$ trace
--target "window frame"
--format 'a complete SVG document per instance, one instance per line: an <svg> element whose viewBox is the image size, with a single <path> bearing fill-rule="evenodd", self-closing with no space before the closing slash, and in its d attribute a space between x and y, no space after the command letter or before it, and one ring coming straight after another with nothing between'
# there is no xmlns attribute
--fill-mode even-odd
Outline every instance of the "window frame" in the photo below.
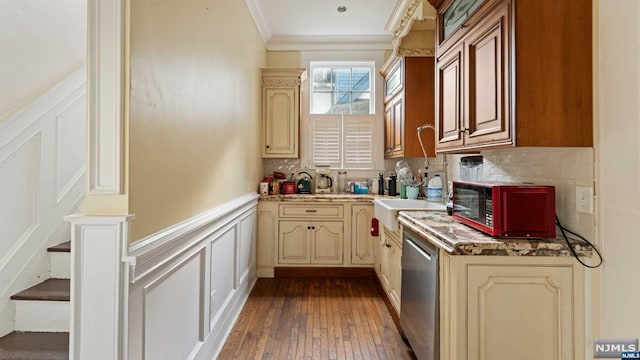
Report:
<svg viewBox="0 0 640 360"><path fill-rule="evenodd" d="M386 63L388 57L385 50L323 51L309 50L311 51L301 51L299 57L299 65L307 69L309 75L312 62L324 62L333 64L373 63L375 68L372 74L373 79L372 88L372 97L375 101L373 116L374 120L373 153L374 170L355 169L346 167L342 169L332 168L332 171L341 170L349 170L349 176L358 176L369 177L377 174L385 169L386 162L384 158L384 105L382 96L384 92L384 79L380 73L382 65ZM300 146L300 168L313 169L317 164L312 161L312 135L311 131L310 98L311 82L308 77L302 84L301 103Z"/></svg>
<svg viewBox="0 0 640 360"><path fill-rule="evenodd" d="M376 67L374 59L367 61L310 61L309 66L309 115L320 115L322 114L313 113L314 100L313 75L316 68L349 68L360 67L369 69L369 111L368 115L375 115L377 95L376 86L376 77L375 75ZM322 91L321 93L329 93L332 97L335 92L333 89L329 92ZM349 93L354 94L353 88L350 87ZM364 114L344 114L347 115L366 115ZM333 114L342 114L340 113L330 113ZM354 73L352 69L350 73ZM333 81L332 84L336 84Z"/></svg>

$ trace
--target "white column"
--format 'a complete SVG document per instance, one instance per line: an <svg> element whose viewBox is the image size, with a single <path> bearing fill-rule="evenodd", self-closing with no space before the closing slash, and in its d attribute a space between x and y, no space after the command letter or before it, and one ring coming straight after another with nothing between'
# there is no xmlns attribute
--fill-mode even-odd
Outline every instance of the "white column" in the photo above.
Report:
<svg viewBox="0 0 640 360"><path fill-rule="evenodd" d="M72 244L71 257L71 310L70 343L70 359L112 360L117 359L126 359L127 315L129 264L125 262L128 245L129 216L81 216L75 215L67 218L71 223L71 240Z"/></svg>

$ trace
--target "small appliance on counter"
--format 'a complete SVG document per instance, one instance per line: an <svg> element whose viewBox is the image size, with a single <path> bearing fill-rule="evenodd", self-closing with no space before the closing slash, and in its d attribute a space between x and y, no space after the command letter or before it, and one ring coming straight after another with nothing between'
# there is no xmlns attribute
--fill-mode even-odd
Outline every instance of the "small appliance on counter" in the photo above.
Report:
<svg viewBox="0 0 640 360"><path fill-rule="evenodd" d="M332 193L333 181L329 174L330 174L330 165L316 165L316 186L315 193Z"/></svg>
<svg viewBox="0 0 640 360"><path fill-rule="evenodd" d="M312 192L312 181L313 177L308 172L304 171L300 171L298 174L297 189L297 193L300 194L311 194Z"/></svg>
<svg viewBox="0 0 640 360"><path fill-rule="evenodd" d="M296 194L297 188L297 184L293 177L296 176L292 173L288 181L283 182L282 185L282 194L287 194L285 195L292 194Z"/></svg>
<svg viewBox="0 0 640 360"><path fill-rule="evenodd" d="M481 182L483 177L483 155L475 155L473 156L465 156L460 159L460 175L462 181L477 182Z"/></svg>
<svg viewBox="0 0 640 360"><path fill-rule="evenodd" d="M453 181L453 202L452 217L469 226L492 236L503 237L528 238L556 238L555 211L555 187L551 186L525 184L481 183Z"/></svg>

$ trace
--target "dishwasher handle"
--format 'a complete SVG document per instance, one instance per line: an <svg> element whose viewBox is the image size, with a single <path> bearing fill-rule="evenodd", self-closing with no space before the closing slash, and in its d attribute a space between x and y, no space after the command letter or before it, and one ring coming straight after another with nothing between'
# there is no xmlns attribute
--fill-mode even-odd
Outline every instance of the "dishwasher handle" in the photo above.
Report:
<svg viewBox="0 0 640 360"><path fill-rule="evenodd" d="M429 261L433 260L432 259L432 255L427 252L423 249L414 243L411 239L405 238L405 241L417 251L424 257Z"/></svg>

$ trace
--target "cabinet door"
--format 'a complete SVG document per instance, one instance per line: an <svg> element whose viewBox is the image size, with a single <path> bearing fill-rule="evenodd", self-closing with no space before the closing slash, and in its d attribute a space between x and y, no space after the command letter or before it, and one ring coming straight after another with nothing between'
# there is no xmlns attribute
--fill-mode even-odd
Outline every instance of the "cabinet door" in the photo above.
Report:
<svg viewBox="0 0 640 360"><path fill-rule="evenodd" d="M462 68L462 46L456 46L442 56L437 63L436 83L438 84L436 94L437 100L436 104L438 117L437 126L438 141L437 146L438 149L461 146L463 145L462 128L462 77L463 73Z"/></svg>
<svg viewBox="0 0 640 360"><path fill-rule="evenodd" d="M274 252L276 244L276 240L278 235L278 202L258 202L257 221L258 232L257 241L257 277L274 277L274 266L275 256Z"/></svg>
<svg viewBox="0 0 640 360"><path fill-rule="evenodd" d="M352 215L351 219L352 233L351 240L352 244L351 255L351 264L365 264L369 265L374 263L374 237L371 236L371 220L373 217L373 206L369 205L352 205Z"/></svg>
<svg viewBox="0 0 640 360"><path fill-rule="evenodd" d="M390 240L384 231L381 243L380 270L380 279L383 287L388 295L391 290L391 284L390 277L392 265L392 257Z"/></svg>
<svg viewBox="0 0 640 360"><path fill-rule="evenodd" d="M561 359L565 360L583 358L582 349L577 354L574 349L576 338L583 335L574 326L574 317L584 315L574 313L573 269L569 266L519 266L467 265L465 271L467 276L466 289L468 302L467 311L467 337L466 346L468 350L467 359L479 359L504 360L516 358L520 360ZM531 339L535 339L535 347L531 343Z"/></svg>
<svg viewBox="0 0 640 360"><path fill-rule="evenodd" d="M401 265L402 248L394 241L390 241L391 248L389 248L390 252L389 256L391 261L389 278L390 282L390 300L399 315L401 309L400 305L401 295L401 289L402 269Z"/></svg>
<svg viewBox="0 0 640 360"><path fill-rule="evenodd" d="M385 106L384 121L385 126L384 135L384 157L387 158L392 156L393 142L393 103L389 103Z"/></svg>
<svg viewBox="0 0 640 360"><path fill-rule="evenodd" d="M466 96L465 117L467 121L466 145L475 145L509 141L511 136L508 107L509 102L508 95L509 84L508 79L508 8L506 4L495 9L490 15L467 34L464 41L466 70L465 81Z"/></svg>
<svg viewBox="0 0 640 360"><path fill-rule="evenodd" d="M310 263L310 250L309 246L310 242L310 232L311 224L308 222L292 221L279 221L278 243L279 247L278 253L279 255L278 259L280 264L306 264Z"/></svg>
<svg viewBox="0 0 640 360"><path fill-rule="evenodd" d="M311 223L311 263L316 264L343 264L343 232L344 222L328 222L315 222Z"/></svg>
<svg viewBox="0 0 640 360"><path fill-rule="evenodd" d="M299 110L299 96L297 87L285 87L281 88L263 88L263 128L264 138L263 157L294 158L298 158L298 147L297 140L298 136Z"/></svg>
<svg viewBox="0 0 640 360"><path fill-rule="evenodd" d="M393 124L392 151L392 156L402 156L404 147L403 148L404 136L404 100L403 95L401 92L393 101Z"/></svg>

